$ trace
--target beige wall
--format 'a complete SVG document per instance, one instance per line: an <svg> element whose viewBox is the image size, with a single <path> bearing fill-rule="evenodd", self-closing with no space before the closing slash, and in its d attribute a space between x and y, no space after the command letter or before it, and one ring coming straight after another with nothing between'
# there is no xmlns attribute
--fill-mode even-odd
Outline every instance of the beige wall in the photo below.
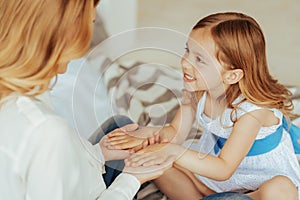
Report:
<svg viewBox="0 0 300 200"><path fill-rule="evenodd" d="M260 23L265 34L267 42L267 50L270 69L272 74L285 84L296 84L300 85L300 63L299 59L300 51L300 28L299 24L300 20L300 0L137 0L137 27L151 26L169 28L182 32L186 34L190 31L191 27L201 18L211 13L223 11L240 11L252 16ZM179 60L173 55L168 55L165 53L152 53L144 57L136 55L136 57L150 61L154 59L157 62L161 62L170 63L179 67Z"/></svg>

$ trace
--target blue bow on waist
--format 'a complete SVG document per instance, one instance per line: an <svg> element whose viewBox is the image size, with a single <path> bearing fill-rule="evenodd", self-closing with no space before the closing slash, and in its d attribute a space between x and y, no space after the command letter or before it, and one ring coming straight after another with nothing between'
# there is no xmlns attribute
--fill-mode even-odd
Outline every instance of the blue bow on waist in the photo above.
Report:
<svg viewBox="0 0 300 200"><path fill-rule="evenodd" d="M300 154L300 145L298 141L300 141L300 128L291 123L289 128L289 125L284 117L283 116L283 121L281 126L277 128L277 130L273 133L264 138L255 140L255 141L247 155L248 156L254 156L262 154L269 152L274 149L278 146L281 140L284 128L290 135L294 148L294 150L296 154ZM217 136L218 138L216 143L214 147L214 150L216 154L222 149L227 140L227 138L223 138Z"/></svg>

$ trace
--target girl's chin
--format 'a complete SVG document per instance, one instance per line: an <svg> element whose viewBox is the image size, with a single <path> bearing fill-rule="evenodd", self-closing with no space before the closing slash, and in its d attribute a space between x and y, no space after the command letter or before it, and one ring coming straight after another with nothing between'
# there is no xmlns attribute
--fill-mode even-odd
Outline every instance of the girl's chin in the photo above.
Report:
<svg viewBox="0 0 300 200"><path fill-rule="evenodd" d="M186 85L184 85L184 89L190 92L194 92L198 90L199 89L196 89L190 86Z"/></svg>

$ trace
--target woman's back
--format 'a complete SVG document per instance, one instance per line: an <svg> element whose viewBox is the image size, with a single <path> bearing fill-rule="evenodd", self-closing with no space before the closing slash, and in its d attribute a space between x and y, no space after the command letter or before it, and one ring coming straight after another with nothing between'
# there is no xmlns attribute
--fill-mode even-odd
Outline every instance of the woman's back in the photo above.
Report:
<svg viewBox="0 0 300 200"><path fill-rule="evenodd" d="M94 158L93 155L103 159L102 155L94 147L80 139L76 133L68 127L64 120L52 113L51 109L51 105L47 103L49 100L46 94L42 96L38 96L39 100L21 96L10 100L3 105L0 110L0 163L2 170L0 170L1 177L0 182L1 198L8 199L24 199L25 196L31 199L96 199L105 187L102 177L102 163Z"/></svg>

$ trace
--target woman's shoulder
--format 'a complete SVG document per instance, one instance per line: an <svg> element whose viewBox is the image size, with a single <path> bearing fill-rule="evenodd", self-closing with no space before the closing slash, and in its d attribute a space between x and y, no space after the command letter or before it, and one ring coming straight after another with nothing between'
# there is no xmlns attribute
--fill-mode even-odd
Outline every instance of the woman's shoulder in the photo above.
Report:
<svg viewBox="0 0 300 200"><path fill-rule="evenodd" d="M45 140L51 140L51 138L57 138L58 135L61 139L65 137L67 141L67 139L73 131L68 125L66 121L55 113L51 108L51 104L47 102L47 100L40 98L33 98L25 96L20 96L10 99L1 109L1 119L0 123L2 124L0 129L2 133L1 134L6 141L11 144L17 141L26 141L35 137L42 137L38 135L42 135Z"/></svg>
<svg viewBox="0 0 300 200"><path fill-rule="evenodd" d="M72 135L74 134L67 124L63 119L56 115L45 105L39 100L33 98L22 96L12 99L1 109L0 134L1 141L0 145L3 155L8 155L11 163L18 163L22 161L24 164L35 156L40 155L43 151L45 156L50 153L54 155L56 151L60 154L64 154L64 149L73 148Z"/></svg>

